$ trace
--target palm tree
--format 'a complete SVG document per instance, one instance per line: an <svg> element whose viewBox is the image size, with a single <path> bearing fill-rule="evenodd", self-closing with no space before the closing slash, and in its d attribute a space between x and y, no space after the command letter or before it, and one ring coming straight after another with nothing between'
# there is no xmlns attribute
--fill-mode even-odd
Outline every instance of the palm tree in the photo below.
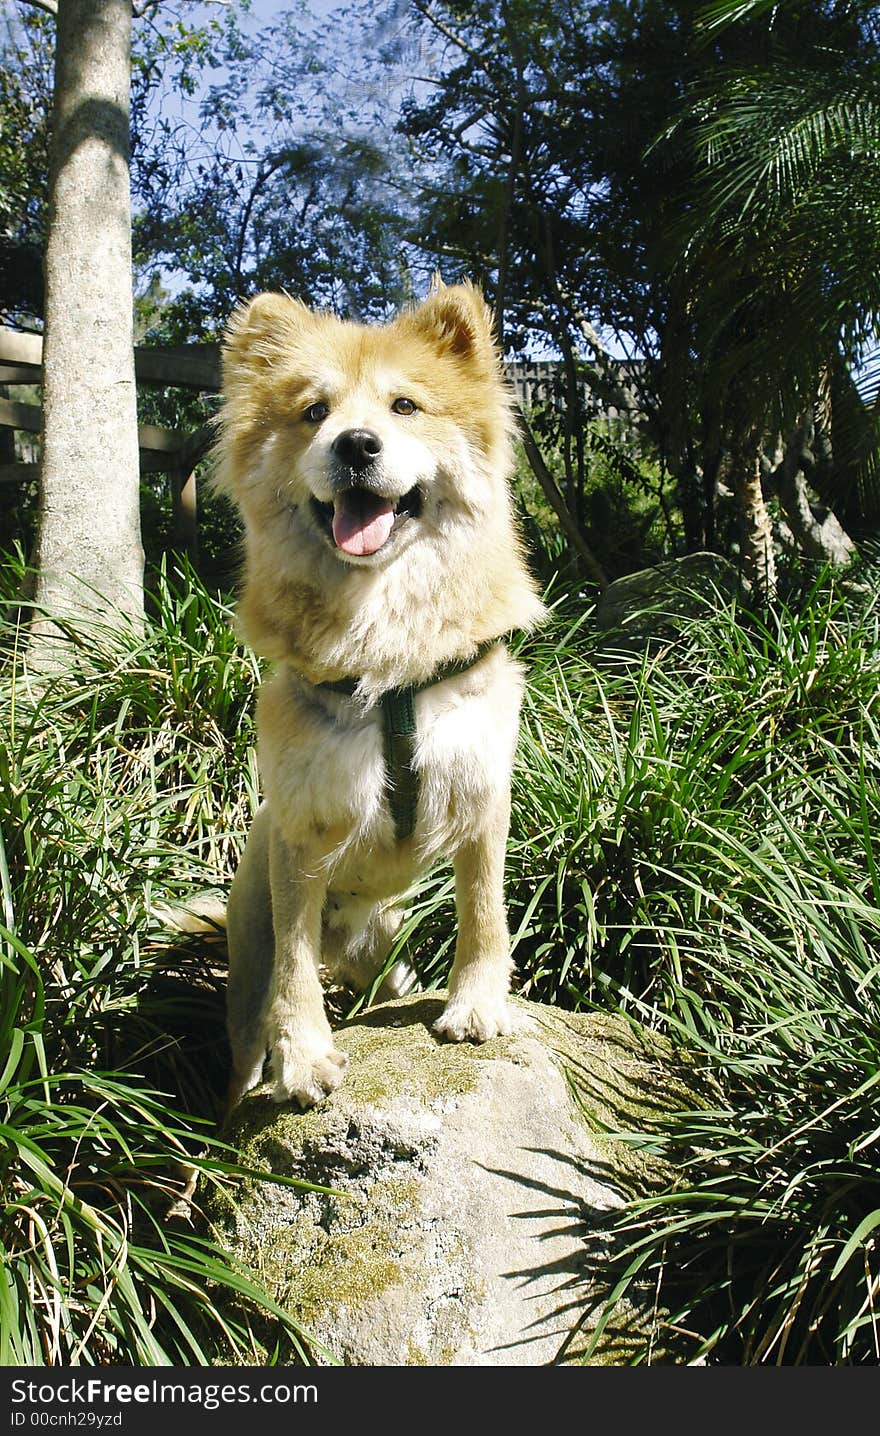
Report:
<svg viewBox="0 0 880 1436"><path fill-rule="evenodd" d="M880 304L880 68L877 57L878 6L829 0L793 0L771 6L764 0L716 0L702 12L698 35L709 54L731 31L748 26L750 59L733 65L709 65L690 90L683 114L669 129L664 143L687 148L694 159L695 187L672 267L699 275L692 324L733 454L730 480L741 502L743 554L760 590L772 585L772 552L757 470L776 497L802 552L842 563L853 547L832 513L820 510L809 488L855 523L876 518L877 433L872 413L856 392L853 374L876 345Z"/></svg>

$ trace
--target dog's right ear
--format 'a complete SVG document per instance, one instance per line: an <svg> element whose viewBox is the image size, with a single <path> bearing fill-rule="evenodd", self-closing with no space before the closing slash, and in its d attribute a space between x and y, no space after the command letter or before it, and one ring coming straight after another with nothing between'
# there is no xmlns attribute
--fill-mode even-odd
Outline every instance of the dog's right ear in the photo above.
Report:
<svg viewBox="0 0 880 1436"><path fill-rule="evenodd" d="M299 301L281 293L263 293L239 305L230 318L222 343L222 363L224 383L244 369L251 375L267 370L288 349L293 339L311 319L310 310Z"/></svg>

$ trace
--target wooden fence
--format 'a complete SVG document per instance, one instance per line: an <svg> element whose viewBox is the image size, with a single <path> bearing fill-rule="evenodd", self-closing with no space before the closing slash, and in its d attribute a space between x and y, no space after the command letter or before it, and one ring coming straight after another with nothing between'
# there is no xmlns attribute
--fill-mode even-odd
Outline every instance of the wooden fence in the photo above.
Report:
<svg viewBox="0 0 880 1436"><path fill-rule="evenodd" d="M138 430L141 473L164 473L170 477L173 517L173 543L195 555L197 548L197 502L195 469L213 440L213 427L207 424L187 433L144 423ZM137 384L149 387L176 387L207 394L220 391L220 345L200 344L173 348L135 347L135 373ZM41 383L42 337L0 328L0 385L32 385ZM41 429L41 406L0 397L0 429L38 435ZM21 462L0 462L0 483L16 483L36 477L38 464Z"/></svg>

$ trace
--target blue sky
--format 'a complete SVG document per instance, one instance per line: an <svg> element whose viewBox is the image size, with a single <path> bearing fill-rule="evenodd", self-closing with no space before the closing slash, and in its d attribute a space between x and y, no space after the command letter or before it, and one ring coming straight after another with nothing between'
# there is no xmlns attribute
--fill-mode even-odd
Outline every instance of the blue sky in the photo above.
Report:
<svg viewBox="0 0 880 1436"><path fill-rule="evenodd" d="M291 4L279 5L267 0L252 0L248 17L241 22L253 33L286 15L302 14L306 22L303 28L308 34L310 43L320 46L321 24L313 29L308 20L315 21L348 7L346 0L294 0ZM201 23L222 18L222 8L217 4L196 3L183 6L168 5L166 13L182 12L190 23ZM601 329L602 338L612 356L620 358L627 357L626 352L614 335ZM241 130L236 138L240 141L247 138L247 130ZM169 287L175 288L174 280L169 276ZM550 357L535 352L534 358ZM223 76L217 73L216 80L222 80ZM319 47L317 58L321 59Z"/></svg>

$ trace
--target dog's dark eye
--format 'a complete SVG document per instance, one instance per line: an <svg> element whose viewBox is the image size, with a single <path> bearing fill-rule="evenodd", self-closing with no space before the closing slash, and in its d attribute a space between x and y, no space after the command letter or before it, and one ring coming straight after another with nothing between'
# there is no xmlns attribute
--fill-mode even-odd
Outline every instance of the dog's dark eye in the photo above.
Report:
<svg viewBox="0 0 880 1436"><path fill-rule="evenodd" d="M402 415L409 415L415 412L417 407L413 401L406 397L398 397L391 405L392 412Z"/></svg>
<svg viewBox="0 0 880 1436"><path fill-rule="evenodd" d="M318 401L308 406L304 412L304 418L311 423L320 423L326 418L329 412L329 407L324 401Z"/></svg>

